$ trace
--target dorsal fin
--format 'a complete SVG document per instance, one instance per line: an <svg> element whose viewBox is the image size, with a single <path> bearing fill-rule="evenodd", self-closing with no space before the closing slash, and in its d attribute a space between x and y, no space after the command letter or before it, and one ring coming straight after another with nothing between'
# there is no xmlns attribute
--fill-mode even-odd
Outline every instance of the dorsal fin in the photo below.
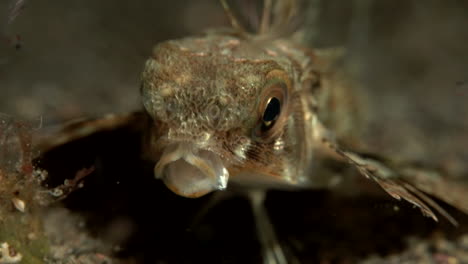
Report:
<svg viewBox="0 0 468 264"><path fill-rule="evenodd" d="M247 5L245 2L243 6L242 1L236 3L240 6L241 12L243 17L240 18L236 16L226 0L219 0L228 18L233 29L242 36L247 38L252 37L258 40L269 40L291 35L296 32L300 24L302 16L299 15L299 0L284 0L280 1L276 0L264 0L263 3L262 12L258 12L253 4L249 2ZM254 27L250 33L241 22L241 18L246 18L250 22L249 25Z"/></svg>
<svg viewBox="0 0 468 264"><path fill-rule="evenodd" d="M233 13L231 9L226 0L220 0L220 2L224 10L224 11L229 19L231 25L239 34L243 35L247 35L247 33L246 29L242 26L240 22Z"/></svg>

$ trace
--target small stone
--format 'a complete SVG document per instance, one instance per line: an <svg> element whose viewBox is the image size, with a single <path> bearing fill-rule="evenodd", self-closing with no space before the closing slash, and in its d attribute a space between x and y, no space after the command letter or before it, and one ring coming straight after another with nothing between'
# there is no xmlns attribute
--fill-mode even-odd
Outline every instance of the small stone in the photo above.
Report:
<svg viewBox="0 0 468 264"><path fill-rule="evenodd" d="M23 213L25 212L25 208L26 206L24 201L20 199L15 197L16 198L12 198L11 200L13 204L17 210Z"/></svg>
<svg viewBox="0 0 468 264"><path fill-rule="evenodd" d="M54 189L49 192L52 196L57 197L59 197L63 195L63 190L60 189L60 188L56 188Z"/></svg>

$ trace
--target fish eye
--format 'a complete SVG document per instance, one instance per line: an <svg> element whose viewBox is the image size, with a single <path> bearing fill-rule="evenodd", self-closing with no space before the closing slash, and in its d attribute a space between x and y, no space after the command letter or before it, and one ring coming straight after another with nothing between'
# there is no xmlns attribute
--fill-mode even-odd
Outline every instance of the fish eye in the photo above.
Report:
<svg viewBox="0 0 468 264"><path fill-rule="evenodd" d="M261 128L265 129L263 130L271 128L275 122L278 118L281 112L281 103L279 99L275 97L270 97L267 102L267 105L263 114L262 120L263 122L263 127Z"/></svg>
<svg viewBox="0 0 468 264"><path fill-rule="evenodd" d="M262 91L259 96L258 107L258 121L253 130L253 136L257 141L264 142L270 142L283 133L284 127L288 119L288 108L290 96L291 83L286 73L280 70L273 70L267 74L267 78Z"/></svg>

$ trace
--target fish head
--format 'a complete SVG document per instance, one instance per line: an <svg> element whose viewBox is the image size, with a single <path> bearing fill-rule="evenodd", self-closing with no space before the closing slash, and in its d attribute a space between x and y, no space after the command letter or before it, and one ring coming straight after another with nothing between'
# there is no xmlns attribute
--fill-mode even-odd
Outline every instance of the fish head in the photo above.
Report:
<svg viewBox="0 0 468 264"><path fill-rule="evenodd" d="M290 65L280 63L267 52L260 50L233 37L212 38L193 38L161 43L154 48L152 56L147 60L142 76L141 94L144 108L151 117L152 127L146 146L149 150L150 156L156 163L154 170L155 176L163 180L167 187L177 194L187 197L199 197L212 191L226 189L229 178L243 182L295 182L308 147L304 142L304 118L303 107L299 89L295 83Z"/></svg>

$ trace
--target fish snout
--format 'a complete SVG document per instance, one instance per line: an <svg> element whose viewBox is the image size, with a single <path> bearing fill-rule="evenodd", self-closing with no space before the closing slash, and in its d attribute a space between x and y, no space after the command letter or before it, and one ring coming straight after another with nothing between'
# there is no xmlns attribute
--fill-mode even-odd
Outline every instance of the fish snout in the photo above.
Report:
<svg viewBox="0 0 468 264"><path fill-rule="evenodd" d="M229 173L219 155L211 151L197 148L189 143L177 143L172 145L167 146L164 151L154 169L155 177L163 180L167 187L175 193L182 196L192 198L200 197L210 192L217 190L222 190L226 188L229 177Z"/></svg>

